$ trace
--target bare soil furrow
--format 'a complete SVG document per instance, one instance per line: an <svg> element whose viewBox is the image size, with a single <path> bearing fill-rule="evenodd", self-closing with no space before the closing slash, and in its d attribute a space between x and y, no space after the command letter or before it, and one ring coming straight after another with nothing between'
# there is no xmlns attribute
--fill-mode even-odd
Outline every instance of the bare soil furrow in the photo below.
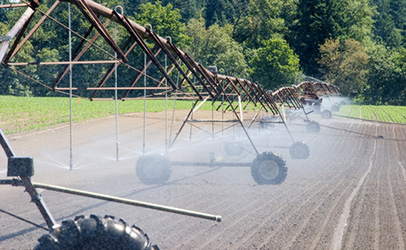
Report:
<svg viewBox="0 0 406 250"><path fill-rule="evenodd" d="M293 202L291 202L291 206L294 210L285 211L285 220L281 221L278 221L278 225L276 225L273 229L272 237L268 235L268 240L262 240L262 244L258 241L259 246L255 247L259 249L268 247L272 245L273 246L278 248L277 241L276 239L281 239L283 234L287 235L290 227L294 225L292 232L297 230L297 221L302 221L301 218L295 217L300 215L299 211L306 210L310 215L312 210L308 206L312 207L317 205L316 203L310 202L317 199L314 197L326 197L326 187L336 190L330 185L334 184L339 184L336 180L337 176L333 176L334 175L338 175L342 169L336 169L335 164L329 173L333 174L332 176L326 176L323 180L331 180L327 183L323 182L317 182L317 189L313 189L312 191L308 190L300 194L301 203L296 204ZM278 246L284 248L288 248L289 245ZM290 235L289 238L294 240L294 236ZM324 169L324 175L326 175L326 169ZM307 195L312 195L311 197L307 197ZM323 200L319 202L324 204ZM352 159L351 157L348 159ZM319 185L322 184L322 186Z"/></svg>
<svg viewBox="0 0 406 250"><path fill-rule="evenodd" d="M285 222L294 230L291 230L289 240L285 242L284 249L292 249L301 246L306 249L310 248L311 243L317 240L319 230L323 230L326 225L324 222L326 217L330 217L329 212L324 210L329 208L332 204L337 204L340 199L339 192L347 193L345 188L349 186L342 181L334 184L335 185L330 184L323 187L321 191L312 197L309 198L310 201L315 200L317 196L326 198L318 203L309 202L301 207L299 207L295 214L299 214L298 211L303 209L307 211L307 215L300 215L304 217L292 217L289 222ZM259 248L264 248L267 246L271 246L271 240L266 239ZM278 238L277 234L272 238Z"/></svg>
<svg viewBox="0 0 406 250"><path fill-rule="evenodd" d="M334 233L332 229L331 224L337 223L340 210L339 208L342 207L345 201L346 197L348 197L352 189L352 185L349 184L346 178L341 178L341 182L340 186L335 189L336 194L332 192L328 197L328 201L323 201L323 205L318 208L320 214L313 215L312 217L316 217L316 221L312 222L306 224L306 228L297 231L301 233L301 240L295 240L299 242L293 245L295 246L304 246L308 249L312 249L319 248L325 249L329 248L331 243L329 237ZM344 163L350 165L348 166L353 166L355 157L353 156L348 158L351 159L349 163ZM309 239L310 235L314 235L314 238L311 242ZM328 209L328 211L323 211L323 209ZM350 142L347 140L342 142ZM307 233L309 232L314 232L311 234ZM345 146L350 146L345 143ZM321 213L325 216L320 216ZM317 217L321 217L321 222L319 218ZM310 217L308 221L310 221Z"/></svg>
<svg viewBox="0 0 406 250"><path fill-rule="evenodd" d="M332 249L339 249L346 244L346 237L350 237L350 245L354 240L354 235L351 234L352 226L357 227L360 225L351 223L352 220L357 220L357 214L361 213L363 208L354 209L357 205L357 200L360 195L359 194L363 191L363 187L365 180L370 176L368 176L372 168L372 162L375 151L374 146L373 146L372 151L368 154L371 155L369 158L367 168L363 170L364 172L362 176L358 180L358 181L349 197L347 199L342 209L343 209L339 220L334 233L334 237L332 243ZM362 155L367 155L371 147L366 144L362 151L356 151ZM375 141L372 141L369 145L375 145ZM368 160L364 157L364 161ZM355 159L359 159L359 157Z"/></svg>
<svg viewBox="0 0 406 250"><path fill-rule="evenodd" d="M379 230L379 248L388 247L394 249L403 249L404 247L403 237L401 235L401 229L398 217L398 213L395 202L395 198L393 189L393 185L400 186L398 183L399 178L398 174L395 178L391 173L396 172L397 166L395 158L385 159L385 156L391 153L392 149L389 149L388 141L383 141L380 152L378 156L378 164L381 168L383 173L380 188L380 203Z"/></svg>
<svg viewBox="0 0 406 250"><path fill-rule="evenodd" d="M403 151L406 147L406 126L337 118L326 120L313 113L309 118L322 124L320 133L306 133L306 125L300 117L288 126L295 141L304 141L310 148L310 157L304 160L292 159L288 151L292 141L283 126L264 130L255 123L249 131L255 144L260 152L273 151L282 154L289 168L286 180L278 186L257 185L251 177L250 168L232 168L174 167L169 181L163 185L143 185L135 175L135 165L137 158L143 154L143 114L119 116L120 146L120 161L115 161L115 144L114 117L74 125L74 170L69 172L69 127L64 127L34 134L21 135L10 139L19 155L34 156L36 165L34 181L58 185L148 202L222 215L223 221L219 223L170 213L57 193L43 190L43 196L55 218L59 221L72 218L80 214L114 215L142 228L160 249L332 249L336 246L341 249L404 249L406 242L406 159ZM1 212L8 211L42 225L43 220L28 196L21 188L0 185L0 249L32 249L38 239L45 231ZM222 128L221 124L214 126L196 123L184 129L169 154L170 160L183 161L208 161L210 152L215 152L216 160L226 160L240 162L251 162L256 155L247 152L238 156L224 155L224 141L241 141L247 151L254 151L246 136L238 126L227 130L222 140L207 138L207 131ZM159 152L165 149L165 113L146 114L145 150ZM187 112L177 112L171 139L181 124ZM221 117L221 113L201 112L195 118ZM0 178L5 179L6 172L0 170ZM0 163L5 161L4 156L0 154ZM382 135L384 139L376 139L376 135Z"/></svg>

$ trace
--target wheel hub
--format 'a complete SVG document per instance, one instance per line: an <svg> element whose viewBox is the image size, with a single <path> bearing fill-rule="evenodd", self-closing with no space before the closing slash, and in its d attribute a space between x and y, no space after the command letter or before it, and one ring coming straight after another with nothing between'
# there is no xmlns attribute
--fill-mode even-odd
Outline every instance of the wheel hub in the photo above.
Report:
<svg viewBox="0 0 406 250"><path fill-rule="evenodd" d="M263 162L262 162L259 167L259 172L262 177L266 179L271 180L277 177L279 173L279 169L277 164L275 161L271 160L267 160Z"/></svg>
<svg viewBox="0 0 406 250"><path fill-rule="evenodd" d="M302 157L307 154L307 148L303 145L299 145L295 147L294 150L294 154L298 157Z"/></svg>

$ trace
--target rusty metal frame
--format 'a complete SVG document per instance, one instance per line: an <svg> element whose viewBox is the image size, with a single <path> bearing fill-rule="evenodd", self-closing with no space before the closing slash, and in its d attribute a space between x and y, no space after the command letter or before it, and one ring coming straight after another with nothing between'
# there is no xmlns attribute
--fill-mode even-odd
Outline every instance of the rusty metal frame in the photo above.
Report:
<svg viewBox="0 0 406 250"><path fill-rule="evenodd" d="M176 58L172 54L160 40L156 34L152 31L148 29L146 30L151 37L154 41L156 45L160 46L160 47L163 51L168 57L171 63L182 75L184 80L186 80L189 85L199 97L201 99L203 98L201 94L197 89L195 85L191 82L187 73L183 71L178 62ZM179 54L177 54L178 58L180 58ZM175 47L170 46L173 48ZM177 51L176 48L175 51Z"/></svg>
<svg viewBox="0 0 406 250"><path fill-rule="evenodd" d="M14 57L14 56L29 39L41 25L46 19L54 10L59 4L60 3L59 0L57 0L51 7L47 12L38 22L33 29L31 29L27 36L17 45L17 40L14 44L16 45L15 48L13 47L8 54L5 60L5 64L6 63ZM22 30L21 35L24 33L24 30ZM29 24L28 22L27 25Z"/></svg>
<svg viewBox="0 0 406 250"><path fill-rule="evenodd" d="M197 99L189 115L192 115L198 102L210 101L217 112L226 103L226 109L222 112L231 111L235 115L237 124L238 122L246 132L242 117L238 114L237 109L246 110L249 104L259 106L259 110L255 117L263 111L272 115L279 115L286 124L278 107L282 106L291 109L304 109L299 94L300 88L284 87L273 93L268 92L259 84L253 83L248 80L214 74L197 62L189 55L179 49L172 42L159 36L149 28L142 27L129 19L125 16L89 0L57 0L54 4L23 40L19 43L32 18L39 3L35 0L30 0L30 6L34 11L19 31L12 48L2 63L9 66L37 64L41 65L52 64L39 62L35 63L8 63L12 58L58 5L60 1L73 3L91 25L74 52L74 62L58 62L67 65L101 63L111 64L98 83L96 87L91 87L87 89L92 91L89 99L94 100L98 91L113 89L104 86L115 70L116 66L124 65L138 71L128 87L116 87L115 89L126 90L121 99L131 99L129 95L131 91L142 90L152 90L147 98L157 98L164 94L170 94L172 99ZM94 43L100 35L117 54L118 59L110 54L115 59L110 61L78 61L82 56ZM112 20L126 28L128 39L121 50L108 32L106 27ZM138 46L150 58L141 71L129 65L127 56ZM147 76L147 70L153 63L160 73L160 79L154 79L157 85L145 87L135 87L143 75ZM337 93L338 89L334 86L330 86L322 83L315 83L310 85L316 93ZM53 84L52 89L56 90L58 85L66 74L68 67L64 67ZM164 68L157 57L163 53L169 61L169 65ZM181 76L181 82L176 83L171 76L174 72ZM192 88L193 93L181 92L184 86ZM96 32L90 40L86 40L95 28ZM150 49L146 41L153 42L154 48ZM108 18L106 22L102 24L100 17ZM188 115L184 122L188 122L190 117ZM221 104L217 105L216 102L221 99ZM247 102L242 108L242 102ZM185 67L181 67L182 62ZM194 77L195 82L191 81Z"/></svg>
<svg viewBox="0 0 406 250"><path fill-rule="evenodd" d="M214 95L207 86L201 78L200 75L198 75L195 69L186 58L187 54L183 55L180 51L173 43L169 42L168 43L169 45L172 49L177 55L180 59L186 66L188 69L203 87L208 93L211 97L214 97ZM190 80L189 78L185 78L185 74L181 69L180 71L183 76L191 86L195 86L194 85ZM200 100L203 100L203 97L201 93L194 87L195 88L192 87L197 95L199 96Z"/></svg>
<svg viewBox="0 0 406 250"><path fill-rule="evenodd" d="M0 9L3 8L10 8L23 7L27 7L30 5L26 3L22 3L20 4L6 4L0 5Z"/></svg>
<svg viewBox="0 0 406 250"><path fill-rule="evenodd" d="M247 103L243 109L247 109L245 108L252 102L256 108L257 104L253 96L251 96L250 92L248 92L244 85L238 79L238 78L225 77L226 80L234 85L236 88L236 90L239 85L240 89L241 96L241 102L245 102L248 97L248 99ZM234 102L237 97L238 99L238 96L234 96L233 100ZM228 110L230 107L231 106L227 106L224 110ZM220 107L220 106L216 109L218 110ZM222 79L221 82L225 79ZM236 82L238 84L235 84ZM234 82L235 80L235 83Z"/></svg>
<svg viewBox="0 0 406 250"><path fill-rule="evenodd" d="M136 29L133 28L130 24L130 22L126 16L122 16L119 20L121 21L121 23L135 40L142 49L147 55L150 59L150 60L154 62L158 69L165 77L168 81L174 90L178 88L177 87L161 64L159 62L157 58L156 58L151 50L144 41L141 36Z"/></svg>
<svg viewBox="0 0 406 250"><path fill-rule="evenodd" d="M30 5L25 12L20 18L18 22L15 25L9 32L7 35L12 39L16 36L17 36L11 48L7 54L5 58L3 58L9 45L9 41L3 41L1 46L0 53L0 61L1 59L3 65L7 66L9 59L16 49L24 33L31 21L36 11L31 2L30 0Z"/></svg>
<svg viewBox="0 0 406 250"><path fill-rule="evenodd" d="M131 88L133 88L138 82L141 78L142 76L146 74L147 70L151 65L153 62L153 60L149 59L149 60L141 71L139 71L137 75L135 75L129 86L129 87L125 92L122 97L122 99L126 98L129 94L131 92ZM157 48L159 47L155 45L153 49L149 51L151 51L153 57L157 60L157 58L156 58L161 51L161 49ZM135 43L138 44L138 41ZM166 78L166 76L162 77L165 78ZM158 85L160 84L159 82ZM172 87L173 89L173 86Z"/></svg>
<svg viewBox="0 0 406 250"><path fill-rule="evenodd" d="M195 61L186 53L180 50L171 42L160 37L151 30L138 25L123 15L119 14L114 10L108 9L89 0L57 0L53 5L23 40L20 44L21 37L31 20L27 21L19 32L18 36L9 52L7 58L1 63L11 66L36 64L41 65L47 65L53 63L8 63L35 31L42 24L61 1L74 3L91 25L74 53L75 57L74 62L59 62L58 64L72 65L90 63L108 63L112 64L103 77L89 98L93 99L98 91L103 89L102 87L107 80L112 74L112 69L117 64L126 64L128 60L126 56L137 44L148 55L149 59L148 66L153 62L163 76L159 79L155 89L150 96L162 95L171 91L157 92L166 78L174 91L186 82L187 82L201 101L208 95L212 98L212 104L222 96L227 96L232 101L227 105L232 105L235 110L239 104L234 104L239 96L243 102L247 101L247 104L242 109L246 109L251 102L256 106L260 104L265 112L270 112L274 115L278 115L278 109L273 96L268 93L262 87L247 80L224 76L216 76ZM114 62L110 61L78 62L81 57L93 43L98 36L102 36L104 39L117 54L121 60ZM136 40L132 47L124 53L113 40L105 28L110 21L115 21L124 26L131 37ZM157 46L167 55L171 65L164 69L160 63L157 57L159 53L152 52L145 43L145 38L151 41ZM290 93L284 93L279 99L290 108L300 108L299 104L293 96L293 89ZM124 100L132 90L136 90L135 86L141 75L145 74L144 70L137 70L139 74L129 86L122 98ZM182 76L180 86L176 86L169 73L176 69ZM56 89L58 84L66 73L67 66L62 71L51 88ZM332 86L319 85L318 88L324 92L328 89L330 93L336 92L337 89ZM88 37L94 28L97 32L85 47L84 45L84 38ZM30 8L35 9L39 3L38 1L30 0ZM192 75L203 89L199 90L199 86L192 82L190 78ZM179 62L185 63L187 69L187 73L180 67ZM104 25L101 24L100 17L102 16L108 19ZM221 85L226 81L225 89L221 90ZM177 91L177 96L182 93ZM218 105L215 110L220 110ZM187 96L188 92L183 94ZM231 108L227 106L227 110Z"/></svg>
<svg viewBox="0 0 406 250"><path fill-rule="evenodd" d="M86 3L86 1L82 0L71 0L72 3L75 4L89 22L97 29L100 34L115 52L117 53L118 57L126 63L128 62L128 60L125 55L114 41L102 24L98 17L93 11Z"/></svg>
<svg viewBox="0 0 406 250"><path fill-rule="evenodd" d="M74 56L73 62L79 61L79 60L84 53L90 48L91 44L93 44L99 35L99 33L96 33L88 43L82 48L85 42L83 38L73 53L73 58ZM52 88L56 88L57 86L60 82L66 75L69 71L69 65L66 65L62 71L60 72L53 85ZM85 32L84 38L86 38L90 35L92 30L95 28L92 24L86 33ZM107 20L103 26L106 27L110 22L110 20ZM82 49L81 50L81 51L78 50Z"/></svg>
<svg viewBox="0 0 406 250"><path fill-rule="evenodd" d="M113 74L117 65L117 68L121 63L122 62L117 62L117 64L111 64L111 66L110 67L102 78L97 85L97 88L102 88L103 86L106 82ZM133 38L128 38L125 44L123 49L126 50L125 54L126 56L134 49L137 44L137 42L135 42L127 49L132 39ZM100 89L96 89L90 94L89 99L92 100L93 98L97 93ZM133 85L129 86L132 87L133 87ZM87 88L90 90L92 89Z"/></svg>

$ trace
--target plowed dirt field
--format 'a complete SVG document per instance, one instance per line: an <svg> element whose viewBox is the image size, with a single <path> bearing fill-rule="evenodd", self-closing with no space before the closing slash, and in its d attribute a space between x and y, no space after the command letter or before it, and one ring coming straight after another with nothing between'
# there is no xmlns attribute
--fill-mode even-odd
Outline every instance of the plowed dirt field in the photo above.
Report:
<svg viewBox="0 0 406 250"><path fill-rule="evenodd" d="M148 113L145 120L146 128L144 133L143 124L143 113L119 116L119 161L116 161L116 134L114 117L73 125L73 170L69 170L70 153L69 126L41 132L7 136L17 156L34 156L35 172L34 181L192 210L222 216L222 222L217 222L170 213L43 190L42 195L49 209L58 222L83 214L113 215L142 228L160 249L406 249L406 125L371 122L346 119L335 117L330 120L324 120L315 115L310 118L321 123L321 131L317 133L307 133L303 120L297 119L288 124L294 141L303 141L310 147L310 157L306 159L291 159L288 147L293 143L284 126L276 126L265 130L254 124L249 130L253 142L259 152L272 151L282 155L289 169L286 180L281 185L259 185L253 180L249 167L222 167L174 166L169 180L164 185L145 185L136 177L135 168L137 158L145 152L164 152L166 142L174 139L177 131L165 133L165 113ZM208 132L230 124L200 124L186 125L168 153L171 160L189 162L208 161L213 151L216 161L239 162L251 162L255 157L254 151L244 132L236 125L212 137ZM32 249L45 230L16 218L20 217L38 225L46 226L41 216L23 188L0 185L0 249ZM226 155L222 147L226 140L238 141L246 150L235 156ZM6 156L0 152L0 179L6 179ZM173 123L167 122L168 127L179 128L186 113L182 113Z"/></svg>

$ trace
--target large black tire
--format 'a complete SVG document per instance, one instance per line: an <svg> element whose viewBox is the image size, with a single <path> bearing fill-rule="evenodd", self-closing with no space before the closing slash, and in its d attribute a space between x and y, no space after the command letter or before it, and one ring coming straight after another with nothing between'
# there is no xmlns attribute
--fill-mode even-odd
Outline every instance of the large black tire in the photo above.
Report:
<svg viewBox="0 0 406 250"><path fill-rule="evenodd" d="M306 126L306 128L307 132L314 133L318 133L320 130L320 124L317 122L313 121L309 121Z"/></svg>
<svg viewBox="0 0 406 250"><path fill-rule="evenodd" d="M170 177L172 170L172 166L170 160L162 154L147 154L142 156L137 160L136 167L136 173L141 182L147 185L160 184L164 184Z"/></svg>
<svg viewBox="0 0 406 250"><path fill-rule="evenodd" d="M52 233L43 235L38 239L39 243L33 250L108 250L123 250L127 249L138 250L147 250L160 249L156 246L152 246L148 236L139 228L135 226L129 226L126 222L121 219L117 220L112 216L106 216L103 218L96 215L90 215L90 217L78 216L73 220L67 220L63 221L61 226L57 227Z"/></svg>
<svg viewBox="0 0 406 250"><path fill-rule="evenodd" d="M310 153L309 147L303 142L295 142L290 148L290 154L292 158L297 159L306 159L309 157Z"/></svg>
<svg viewBox="0 0 406 250"><path fill-rule="evenodd" d="M327 110L323 110L321 113L321 117L325 119L331 119L332 117L332 113L331 111L326 109Z"/></svg>
<svg viewBox="0 0 406 250"><path fill-rule="evenodd" d="M255 158L251 167L251 174L256 183L260 185L269 184L273 185L277 185L283 183L286 178L288 169L285 161L280 155L272 152L264 152Z"/></svg>

